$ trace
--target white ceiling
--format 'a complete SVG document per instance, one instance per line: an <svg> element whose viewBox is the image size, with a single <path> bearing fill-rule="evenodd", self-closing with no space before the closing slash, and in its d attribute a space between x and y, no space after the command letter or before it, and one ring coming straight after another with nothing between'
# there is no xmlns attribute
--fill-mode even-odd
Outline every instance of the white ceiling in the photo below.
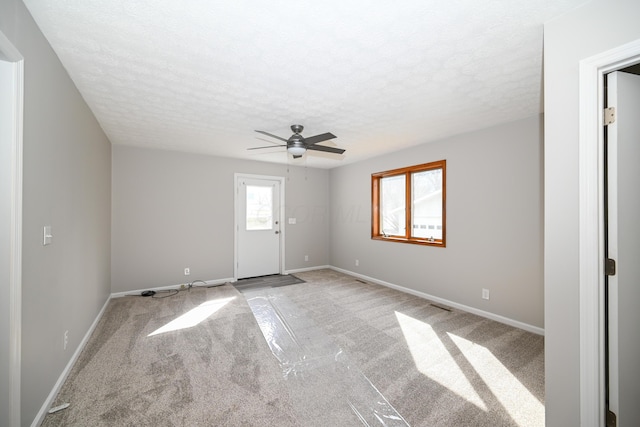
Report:
<svg viewBox="0 0 640 427"><path fill-rule="evenodd" d="M523 118L542 111L542 67L543 23L585 2L581 0L404 0L389 2L334 0L312 1L275 0L267 1L155 0L23 0L61 60L112 143L330 168L453 135ZM314 152L294 161L282 148L248 151L249 147L264 146L277 141L253 132L260 129L288 139L292 123L305 125L304 137L330 131L338 137L327 144L346 149L344 156Z"/></svg>

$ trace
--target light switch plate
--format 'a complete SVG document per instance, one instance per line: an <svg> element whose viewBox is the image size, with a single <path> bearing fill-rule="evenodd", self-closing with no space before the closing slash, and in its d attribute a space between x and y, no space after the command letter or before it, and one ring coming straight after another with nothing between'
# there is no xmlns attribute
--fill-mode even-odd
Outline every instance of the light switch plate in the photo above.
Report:
<svg viewBox="0 0 640 427"><path fill-rule="evenodd" d="M43 247L52 243L52 237L51 226L44 226L43 229Z"/></svg>
<svg viewBox="0 0 640 427"><path fill-rule="evenodd" d="M288 218L288 223L291 224L296 224L296 218Z"/></svg>

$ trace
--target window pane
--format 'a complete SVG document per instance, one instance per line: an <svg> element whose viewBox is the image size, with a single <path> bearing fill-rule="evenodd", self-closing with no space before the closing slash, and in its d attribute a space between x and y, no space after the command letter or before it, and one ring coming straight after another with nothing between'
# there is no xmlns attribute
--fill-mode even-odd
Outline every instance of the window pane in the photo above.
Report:
<svg viewBox="0 0 640 427"><path fill-rule="evenodd" d="M405 236L405 226L406 218L405 214L406 210L405 205L405 183L406 179L404 174L395 176L387 177L381 179L380 198L380 228L383 235L396 235Z"/></svg>
<svg viewBox="0 0 640 427"><path fill-rule="evenodd" d="M273 228L273 187L255 186L247 185L246 190L246 231L259 230L269 230Z"/></svg>
<svg viewBox="0 0 640 427"><path fill-rule="evenodd" d="M412 173L412 222L413 226L412 233L412 237L431 239L442 239L442 169L434 169L427 171Z"/></svg>

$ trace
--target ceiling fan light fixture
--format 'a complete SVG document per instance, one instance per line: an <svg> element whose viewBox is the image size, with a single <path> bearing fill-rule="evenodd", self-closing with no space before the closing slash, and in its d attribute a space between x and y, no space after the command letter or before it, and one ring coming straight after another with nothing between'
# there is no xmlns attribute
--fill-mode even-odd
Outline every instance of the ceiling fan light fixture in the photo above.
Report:
<svg viewBox="0 0 640 427"><path fill-rule="evenodd" d="M299 156L303 155L306 151L306 148L303 146L292 145L287 148L287 151L291 154L295 156Z"/></svg>

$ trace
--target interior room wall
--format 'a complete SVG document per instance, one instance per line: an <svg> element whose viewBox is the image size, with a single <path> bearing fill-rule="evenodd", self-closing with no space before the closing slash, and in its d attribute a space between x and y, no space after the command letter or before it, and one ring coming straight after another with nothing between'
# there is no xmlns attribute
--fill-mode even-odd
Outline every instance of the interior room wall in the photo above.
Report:
<svg viewBox="0 0 640 427"><path fill-rule="evenodd" d="M535 116L527 119L422 145L365 161L331 170L331 264L339 268L495 314L539 328L544 328L542 251L543 237L542 207L543 193L542 169L543 141L542 116ZM446 217L447 235L446 248L371 240L371 173L434 161L447 160ZM482 300L482 288L490 289L490 300Z"/></svg>
<svg viewBox="0 0 640 427"><path fill-rule="evenodd" d="M640 38L640 29L637 18L640 14L640 3L634 0L594 0L575 10L545 24L545 183L545 322L546 416L547 426L587 425L580 420L579 285L579 172L578 168L579 146L579 64L582 60Z"/></svg>
<svg viewBox="0 0 640 427"><path fill-rule="evenodd" d="M0 4L0 29L24 57L23 220L21 421L23 425L31 424L76 349L110 294L110 184L111 164L110 143L48 43L20 0L3 0ZM53 243L47 246L41 245L44 225L52 225ZM64 330L69 330L67 350L63 350Z"/></svg>
<svg viewBox="0 0 640 427"><path fill-rule="evenodd" d="M285 267L286 271L327 265L329 260L329 183L327 170L267 163L134 147L113 146L112 282L112 293L187 283L193 280L217 280L234 278L234 173L241 173L285 177L285 218L296 217L296 225L284 224L286 259ZM187 277L183 275L184 267L190 267L191 275ZM304 261L304 255L309 255L309 262Z"/></svg>

